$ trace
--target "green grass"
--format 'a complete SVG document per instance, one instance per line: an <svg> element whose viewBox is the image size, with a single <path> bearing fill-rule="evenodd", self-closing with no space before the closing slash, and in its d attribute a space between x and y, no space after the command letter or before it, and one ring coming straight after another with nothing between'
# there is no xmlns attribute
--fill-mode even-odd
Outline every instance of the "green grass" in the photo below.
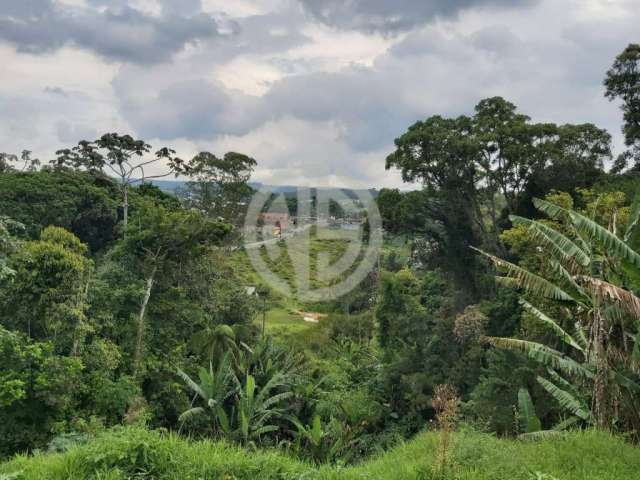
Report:
<svg viewBox="0 0 640 480"><path fill-rule="evenodd" d="M117 479L134 478L187 480L206 479L262 479L372 480L431 479L431 466L437 444L437 433L425 433L388 452L357 466L342 468L331 466L315 467L279 452L268 450L249 451L222 442L188 441L171 434L162 434L136 428L121 428L103 434L88 444L77 446L62 454L41 454L31 457L19 456L0 466L0 479L34 480L47 479ZM505 440L478 433L459 433L454 436L453 467L444 479L475 480L528 480L532 479L585 480L634 480L640 478L640 450L604 432L585 431L537 442Z"/></svg>
<svg viewBox="0 0 640 480"><path fill-rule="evenodd" d="M266 317L266 333L277 337L283 334L292 333L299 333L308 330L314 324L304 321L302 316L286 308L275 308L268 311ZM258 315L255 322L261 326L262 319L262 315Z"/></svg>
<svg viewBox="0 0 640 480"><path fill-rule="evenodd" d="M327 256L330 266L338 261L345 253L350 242L343 238L323 238L316 228L311 228L308 235L291 237L276 245L271 245L272 251L276 256L272 258L267 252L266 248L262 247L259 252L262 259L268 267L274 274L288 285L294 296L297 288L296 271L294 265L300 265L308 263L310 288L320 288L329 286L340 282L350 269L335 278L323 278L319 269L319 264L321 256ZM231 255L230 259L238 276L248 283L262 283L263 281L253 268L247 252L243 250L237 250ZM339 230L327 230L332 236L347 235Z"/></svg>

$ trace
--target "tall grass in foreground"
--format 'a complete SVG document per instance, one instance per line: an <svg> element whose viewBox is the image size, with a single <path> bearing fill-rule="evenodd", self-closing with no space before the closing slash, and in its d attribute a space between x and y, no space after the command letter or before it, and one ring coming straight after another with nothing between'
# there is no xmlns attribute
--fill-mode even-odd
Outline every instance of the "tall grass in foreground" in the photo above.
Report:
<svg viewBox="0 0 640 480"><path fill-rule="evenodd" d="M327 466L316 467L271 450L250 451L222 442L213 443L208 441L191 442L172 434L163 434L136 428L119 428L61 454L22 456L0 465L0 479L33 480L70 480L81 479L98 480L149 479L172 480L222 479L235 480L295 480L415 480L429 478L436 460L439 442L439 432L424 433L394 449L359 465L346 468ZM607 433L587 430L537 442L498 439L490 435L463 431L452 433L454 470L447 472L443 478L450 480L632 480L640 478L640 450Z"/></svg>
<svg viewBox="0 0 640 480"><path fill-rule="evenodd" d="M458 405L459 401L455 387L445 384L435 386L432 404L436 414L436 418L439 431L439 440L435 460L433 466L433 476L437 479L445 479L451 469L451 454L453 434L457 421L458 413Z"/></svg>

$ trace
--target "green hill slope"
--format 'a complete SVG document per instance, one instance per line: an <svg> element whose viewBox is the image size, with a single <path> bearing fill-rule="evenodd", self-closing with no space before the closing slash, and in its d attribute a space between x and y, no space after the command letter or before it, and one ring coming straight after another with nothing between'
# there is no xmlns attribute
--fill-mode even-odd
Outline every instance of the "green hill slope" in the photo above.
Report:
<svg viewBox="0 0 640 480"><path fill-rule="evenodd" d="M116 479L135 478L189 480L204 479L273 479L364 480L429 479L437 441L437 433L423 434L399 447L357 466L344 468L329 466L318 468L274 451L263 450L249 451L228 444L203 441L190 442L173 435L166 435L135 428L123 428L106 433L87 444L75 447L62 454L41 454L31 457L20 456L0 466L0 479L38 480L43 479ZM640 479L640 450L604 433L587 431L538 442L503 440L479 433L460 433L455 436L452 473L445 478L484 480L531 480L629 480Z"/></svg>

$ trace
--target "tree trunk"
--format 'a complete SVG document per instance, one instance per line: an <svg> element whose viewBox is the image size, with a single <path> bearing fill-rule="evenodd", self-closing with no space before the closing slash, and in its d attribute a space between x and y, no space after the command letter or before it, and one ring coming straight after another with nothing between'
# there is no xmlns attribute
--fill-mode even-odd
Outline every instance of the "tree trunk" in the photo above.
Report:
<svg viewBox="0 0 640 480"><path fill-rule="evenodd" d="M137 329L136 342L133 364L133 371L134 375L137 375L141 362L143 346L143 341L145 326L145 316L146 310L154 282L157 267L155 264L149 276L146 281L146 288L139 314Z"/></svg>
<svg viewBox="0 0 640 480"><path fill-rule="evenodd" d="M124 185L123 186L123 223L125 231L125 236L128 223L128 209L129 205L128 200L128 185L126 184Z"/></svg>
<svg viewBox="0 0 640 480"><path fill-rule="evenodd" d="M84 287L81 292L78 296L77 308L82 314L78 316L78 320L75 327L73 344L72 349L72 356L78 356L79 352L80 338L80 332L82 327L84 311L85 311L87 297L88 295L89 284L89 280L87 280Z"/></svg>

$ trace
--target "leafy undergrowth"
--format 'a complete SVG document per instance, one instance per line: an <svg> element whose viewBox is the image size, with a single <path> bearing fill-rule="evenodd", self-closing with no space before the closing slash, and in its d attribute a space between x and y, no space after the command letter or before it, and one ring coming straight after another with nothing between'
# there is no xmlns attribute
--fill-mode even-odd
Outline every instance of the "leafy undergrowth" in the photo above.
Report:
<svg viewBox="0 0 640 480"><path fill-rule="evenodd" d="M121 428L103 434L91 442L58 454L39 454L31 457L19 456L0 466L0 479L30 480L35 479L120 479L133 478L189 480L204 479L355 479L362 480L433 479L431 465L437 443L437 433L426 433L388 452L357 466L342 468L334 466L315 467L277 452L266 450L250 451L224 443L203 441L191 442L170 434L162 434L137 428ZM604 433L586 431L537 442L502 440L480 433L457 433L454 440L451 471L437 478L445 479L538 480L631 480L640 478L640 450Z"/></svg>

